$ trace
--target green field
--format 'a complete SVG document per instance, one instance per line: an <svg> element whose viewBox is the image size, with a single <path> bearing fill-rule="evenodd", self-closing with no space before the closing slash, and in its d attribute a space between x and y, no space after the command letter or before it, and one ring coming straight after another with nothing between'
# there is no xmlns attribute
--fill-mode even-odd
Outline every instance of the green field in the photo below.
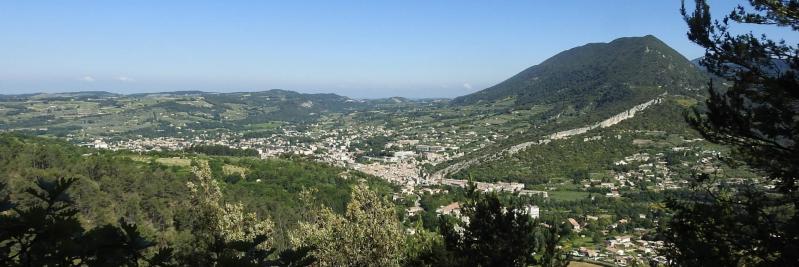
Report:
<svg viewBox="0 0 799 267"><path fill-rule="evenodd" d="M571 201L583 199L587 197L588 197L589 193L588 192L580 191L550 191L552 192L548 192L550 198L554 200L561 201Z"/></svg>

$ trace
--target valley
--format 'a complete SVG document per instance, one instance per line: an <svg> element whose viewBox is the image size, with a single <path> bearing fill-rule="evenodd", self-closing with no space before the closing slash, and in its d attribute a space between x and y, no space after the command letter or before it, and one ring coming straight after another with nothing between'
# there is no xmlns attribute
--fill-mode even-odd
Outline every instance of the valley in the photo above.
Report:
<svg viewBox="0 0 799 267"><path fill-rule="evenodd" d="M155 168L171 169L184 175L198 161L211 162L218 179L227 185L225 191L245 196L248 205L258 207L258 193L277 191L285 199L295 198L299 190L293 185L280 189L297 173L288 171L272 176L265 174L270 167L311 168L328 178L322 183L304 175L301 182L310 186L319 183L335 196L343 194L330 186L349 182L349 174L366 179L380 187L401 210L402 223L409 228L418 224L431 231L438 228L440 215L456 214L470 181L481 192L498 192L519 198L537 212L533 218L562 223L570 229L561 245L571 257L624 266L637 262L667 262L659 252L664 247L656 232L660 222L669 216L661 206L666 196L686 189L693 174L701 173L720 178L725 184L760 178L745 167L728 165L720 159L731 153L729 148L707 142L685 122L685 113L706 100L706 82L711 77L654 36L622 38L608 43L595 43L567 50L496 85L476 93L451 99L356 99L330 94L303 94L284 90L232 93L213 93L193 91L125 95L102 92L87 92L17 95L0 95L0 129L4 136L27 135L63 140L88 155L108 153ZM271 198L269 207L260 206L259 212L272 215L300 209L289 201ZM325 200L342 210L343 203L332 198ZM288 246L287 236L280 237L281 246ZM287 218L282 224L294 226Z"/></svg>

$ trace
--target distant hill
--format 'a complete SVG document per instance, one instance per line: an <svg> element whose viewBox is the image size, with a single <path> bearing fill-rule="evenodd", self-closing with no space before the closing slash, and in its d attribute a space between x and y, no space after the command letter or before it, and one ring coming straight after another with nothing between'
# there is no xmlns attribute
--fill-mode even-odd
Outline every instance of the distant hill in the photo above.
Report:
<svg viewBox="0 0 799 267"><path fill-rule="evenodd" d="M75 92L51 93L36 93L32 94L10 95L19 98L26 98L43 100L74 99L90 99L92 98L97 99L102 98L117 97L122 95L104 91L79 91Z"/></svg>
<svg viewBox="0 0 799 267"><path fill-rule="evenodd" d="M770 60L766 63L761 66L765 72L773 75L785 73L786 71L791 70L790 63L782 59L777 59L775 58ZM691 59L691 63L701 70L707 72L707 68L701 65L701 62L704 57L700 57L692 60ZM736 66L733 64L729 64L729 66Z"/></svg>
<svg viewBox="0 0 799 267"><path fill-rule="evenodd" d="M287 90L273 89L274 90L248 93L238 93L204 94L205 101L218 106L230 106L226 104L241 105L248 113L247 118L253 123L262 122L270 120L277 120L294 122L311 120L317 118L320 114L343 112L362 108L363 104L359 101L342 96L330 93L320 94L305 94ZM261 121L264 117L269 120Z"/></svg>
<svg viewBox="0 0 799 267"><path fill-rule="evenodd" d="M343 113L367 109L370 105L365 102L334 94L305 94L291 91L274 89L269 91L253 92L216 93L197 91L187 91L148 93L125 95L102 92L85 92L17 95L0 95L0 129L47 129L46 132L59 136L69 134L79 130L98 135L127 133L131 135L156 136L172 135L181 133L183 128L202 129L222 129L237 130L248 129L275 121L297 123L311 122L326 114Z"/></svg>
<svg viewBox="0 0 799 267"><path fill-rule="evenodd" d="M540 64L531 67L498 84L475 93L455 98L452 103L458 105L465 105L513 100L517 108L538 105L554 105L560 109L594 110L615 106L622 107L664 92L677 93L696 91L706 83L706 75L679 53L655 37L649 35L642 37L628 37L616 39L609 43L592 43L564 51L546 60Z"/></svg>

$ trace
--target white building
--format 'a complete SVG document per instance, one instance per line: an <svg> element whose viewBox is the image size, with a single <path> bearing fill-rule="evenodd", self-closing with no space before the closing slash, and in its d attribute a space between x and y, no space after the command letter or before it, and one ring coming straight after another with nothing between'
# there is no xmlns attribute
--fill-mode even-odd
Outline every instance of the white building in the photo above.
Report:
<svg viewBox="0 0 799 267"><path fill-rule="evenodd" d="M98 139L94 141L93 145L95 149L108 149L109 147L109 145L107 143L102 140L101 140Z"/></svg>
<svg viewBox="0 0 799 267"><path fill-rule="evenodd" d="M534 205L528 205L526 206L525 207L525 213L527 214L534 219L540 217L540 209L538 206Z"/></svg>

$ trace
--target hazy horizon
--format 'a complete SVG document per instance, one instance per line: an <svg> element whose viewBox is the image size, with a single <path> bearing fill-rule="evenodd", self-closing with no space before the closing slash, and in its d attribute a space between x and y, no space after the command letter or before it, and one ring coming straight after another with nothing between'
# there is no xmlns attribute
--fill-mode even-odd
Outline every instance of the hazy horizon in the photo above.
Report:
<svg viewBox="0 0 799 267"><path fill-rule="evenodd" d="M333 93L354 98L378 98L398 96L412 98L450 98L474 92L493 85L564 50L588 43L607 42L620 37L654 35L689 59L701 56L704 52L685 38L686 28L679 13L680 1L618 1L598 3L541 3L514 2L491 5L455 2L337 3L291 3L239 2L235 3L171 2L100 3L85 1L51 4L10 1L0 3L0 23L4 29L5 41L0 44L0 94L18 94L44 92L105 91L124 94L197 90L211 92L260 91L279 89L308 93ZM715 10L723 14L733 7L725 3Z"/></svg>

